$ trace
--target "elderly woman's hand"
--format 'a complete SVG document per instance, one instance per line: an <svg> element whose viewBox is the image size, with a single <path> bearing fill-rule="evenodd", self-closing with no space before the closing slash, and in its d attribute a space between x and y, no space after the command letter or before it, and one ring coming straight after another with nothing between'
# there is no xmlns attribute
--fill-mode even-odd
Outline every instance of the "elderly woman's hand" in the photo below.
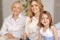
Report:
<svg viewBox="0 0 60 40"><path fill-rule="evenodd" d="M6 35L9 39L14 38L12 34L7 33Z"/></svg>

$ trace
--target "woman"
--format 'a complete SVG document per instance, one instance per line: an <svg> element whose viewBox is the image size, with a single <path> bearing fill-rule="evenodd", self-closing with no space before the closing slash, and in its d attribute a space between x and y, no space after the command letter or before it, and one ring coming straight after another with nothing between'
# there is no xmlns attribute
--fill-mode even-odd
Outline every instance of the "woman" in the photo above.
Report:
<svg viewBox="0 0 60 40"><path fill-rule="evenodd" d="M23 32L24 34L24 29L25 19L23 15L22 14L23 8L21 3L19 2L21 1L17 1L13 3L11 7L12 15L11 15L5 19L3 25L1 29L2 35L3 36L7 39L5 40L20 40L18 39L22 38Z"/></svg>
<svg viewBox="0 0 60 40"><path fill-rule="evenodd" d="M29 37L30 40L38 40L38 30L37 23L38 25L39 16L43 10L43 6L41 2L42 1L36 0L31 0L30 3L29 9L28 12L28 16L26 20L26 24L25 31L25 35L24 39L26 39L26 36Z"/></svg>

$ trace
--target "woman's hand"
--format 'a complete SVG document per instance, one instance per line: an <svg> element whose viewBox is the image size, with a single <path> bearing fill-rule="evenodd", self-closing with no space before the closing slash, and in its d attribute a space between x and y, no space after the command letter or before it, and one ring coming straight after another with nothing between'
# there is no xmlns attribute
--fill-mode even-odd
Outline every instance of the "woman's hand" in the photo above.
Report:
<svg viewBox="0 0 60 40"><path fill-rule="evenodd" d="M12 34L7 33L6 35L9 39L14 38Z"/></svg>
<svg viewBox="0 0 60 40"><path fill-rule="evenodd" d="M26 40L27 36L26 32L25 34L22 35L23 40Z"/></svg>

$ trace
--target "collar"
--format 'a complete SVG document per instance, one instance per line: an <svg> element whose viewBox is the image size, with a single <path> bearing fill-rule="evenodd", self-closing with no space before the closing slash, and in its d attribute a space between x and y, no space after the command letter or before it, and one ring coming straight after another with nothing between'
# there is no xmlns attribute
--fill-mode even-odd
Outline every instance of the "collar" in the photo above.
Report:
<svg viewBox="0 0 60 40"><path fill-rule="evenodd" d="M23 12L20 12L18 16L18 18L21 18L23 16ZM12 13L10 17L12 18L13 14Z"/></svg>

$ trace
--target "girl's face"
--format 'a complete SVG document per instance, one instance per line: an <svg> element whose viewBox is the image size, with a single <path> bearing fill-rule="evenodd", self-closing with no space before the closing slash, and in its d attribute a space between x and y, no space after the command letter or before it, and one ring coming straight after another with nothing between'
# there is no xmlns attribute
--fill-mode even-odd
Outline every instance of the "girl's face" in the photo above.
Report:
<svg viewBox="0 0 60 40"><path fill-rule="evenodd" d="M47 15L46 14L42 14L41 22L44 26L48 26L49 24L49 19Z"/></svg>
<svg viewBox="0 0 60 40"><path fill-rule="evenodd" d="M12 11L14 15L15 13L15 15L19 14L21 10L20 9L20 3L15 3L13 6Z"/></svg>
<svg viewBox="0 0 60 40"><path fill-rule="evenodd" d="M39 11L39 7L37 2L36 1L32 1L31 5L31 9L34 14L38 13Z"/></svg>

